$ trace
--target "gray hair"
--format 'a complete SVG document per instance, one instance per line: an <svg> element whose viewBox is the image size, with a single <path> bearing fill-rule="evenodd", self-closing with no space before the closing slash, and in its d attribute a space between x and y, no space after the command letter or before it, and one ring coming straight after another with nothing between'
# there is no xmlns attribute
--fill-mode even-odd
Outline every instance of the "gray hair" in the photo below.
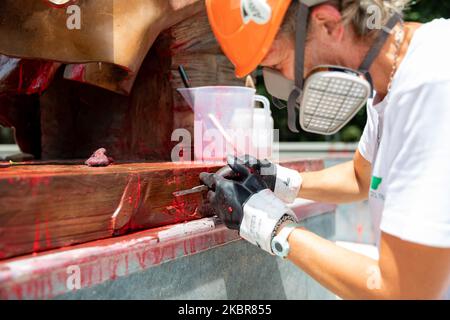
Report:
<svg viewBox="0 0 450 320"><path fill-rule="evenodd" d="M357 35L362 37L373 36L381 27L385 25L391 16L395 13L402 15L404 10L406 9L410 1L411 0L331 0L327 2L336 7L341 13L343 18L342 20L345 25L351 24ZM298 7L299 6L298 1L294 1L288 10L281 28L280 32L287 34L295 34L295 19Z"/></svg>

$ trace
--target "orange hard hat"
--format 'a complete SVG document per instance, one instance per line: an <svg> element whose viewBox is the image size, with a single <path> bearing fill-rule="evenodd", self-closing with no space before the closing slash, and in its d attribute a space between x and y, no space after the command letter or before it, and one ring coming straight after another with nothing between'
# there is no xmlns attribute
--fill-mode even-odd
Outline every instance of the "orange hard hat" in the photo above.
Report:
<svg viewBox="0 0 450 320"><path fill-rule="evenodd" d="M249 74L258 66L268 53L277 34L286 13L292 0L206 0L206 5L209 21L215 35L225 54L235 66L235 72L237 77L243 77Z"/></svg>

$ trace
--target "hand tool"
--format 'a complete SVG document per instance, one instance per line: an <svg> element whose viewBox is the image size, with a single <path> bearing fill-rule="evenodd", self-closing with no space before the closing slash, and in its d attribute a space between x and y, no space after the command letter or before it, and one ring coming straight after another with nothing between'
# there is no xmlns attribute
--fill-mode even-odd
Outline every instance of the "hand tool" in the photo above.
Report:
<svg viewBox="0 0 450 320"><path fill-rule="evenodd" d="M175 192L172 194L176 197L185 196L191 194L205 192L209 190L209 188L205 185L200 185L189 189ZM232 177L234 174L233 170L228 166L225 166L216 172L216 174L222 177Z"/></svg>

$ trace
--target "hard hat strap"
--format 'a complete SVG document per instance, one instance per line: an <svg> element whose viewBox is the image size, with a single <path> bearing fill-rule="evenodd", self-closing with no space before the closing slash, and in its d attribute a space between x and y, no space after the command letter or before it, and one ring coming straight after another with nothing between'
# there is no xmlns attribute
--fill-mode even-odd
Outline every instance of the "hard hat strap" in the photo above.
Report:
<svg viewBox="0 0 450 320"><path fill-rule="evenodd" d="M288 127L293 132L300 132L297 128L297 120L296 110L299 106L298 103L299 99L302 95L305 81L304 76L304 69L305 51L308 27L310 9L311 7L300 0L300 4L296 19L296 34L295 57L295 87L289 96L287 104L288 110ZM358 71L362 73L370 84L373 92L373 85L372 78L369 71L371 66L379 54L382 48L386 42L392 30L402 19L401 14L395 13L389 20L385 26L380 29L380 34L366 56Z"/></svg>
<svg viewBox="0 0 450 320"><path fill-rule="evenodd" d="M304 70L305 48L310 7L300 1L299 9L296 18L296 30L295 28L296 35L295 58L295 89L291 93L288 100L288 126L291 131L298 133L296 111L298 98L301 96L304 82Z"/></svg>
<svg viewBox="0 0 450 320"><path fill-rule="evenodd" d="M378 56L380 52L387 40L393 29L397 24L397 23L402 21L401 14L395 13L389 20L385 26L381 28L380 33L374 44L369 51L361 65L358 70L365 76L370 83L372 87L373 92L373 85L372 78L369 72L370 68L375 60Z"/></svg>

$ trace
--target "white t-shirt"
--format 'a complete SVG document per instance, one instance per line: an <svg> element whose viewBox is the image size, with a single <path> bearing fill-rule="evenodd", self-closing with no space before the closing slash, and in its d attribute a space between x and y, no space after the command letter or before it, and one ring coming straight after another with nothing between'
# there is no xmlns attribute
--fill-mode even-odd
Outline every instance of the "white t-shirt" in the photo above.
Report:
<svg viewBox="0 0 450 320"><path fill-rule="evenodd" d="M434 247L450 248L450 36L450 20L439 19L424 25L416 31L406 55L393 80L391 91L383 101L375 105L370 102L367 107L368 121L358 147L361 155L372 164L372 180L369 197L369 205L375 227L389 234L407 241ZM450 287L443 298L450 299Z"/></svg>
<svg viewBox="0 0 450 320"><path fill-rule="evenodd" d="M372 180L369 197L369 205L372 215L375 219L375 226L379 225L382 231L407 241L434 247L450 248L450 20L440 19L422 26L416 31L406 55L394 77L391 90L387 97L377 105L368 104L368 121L359 145L359 151L372 165Z"/></svg>

